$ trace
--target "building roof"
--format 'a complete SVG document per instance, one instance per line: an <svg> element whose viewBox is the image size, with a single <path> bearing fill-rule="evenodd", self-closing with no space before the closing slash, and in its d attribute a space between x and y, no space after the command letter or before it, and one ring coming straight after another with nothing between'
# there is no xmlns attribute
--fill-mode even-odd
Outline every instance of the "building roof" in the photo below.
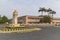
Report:
<svg viewBox="0 0 60 40"><path fill-rule="evenodd" d="M33 15L23 15L25 16L20 16L23 17L30 16L30 17ZM36 16L32 16L34 17L36 17Z"/></svg>
<svg viewBox="0 0 60 40"><path fill-rule="evenodd" d="M30 17L35 18L39 18L44 17L40 15L38 16L26 15L24 16L23 16L17 18L26 17ZM60 18L53 18L53 20L60 20ZM46 15L45 15L43 16L48 16Z"/></svg>

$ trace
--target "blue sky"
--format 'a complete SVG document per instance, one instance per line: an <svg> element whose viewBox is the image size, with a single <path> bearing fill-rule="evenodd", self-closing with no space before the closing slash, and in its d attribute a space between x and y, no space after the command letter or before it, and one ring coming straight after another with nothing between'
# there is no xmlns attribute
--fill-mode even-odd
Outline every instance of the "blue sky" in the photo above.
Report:
<svg viewBox="0 0 60 40"><path fill-rule="evenodd" d="M18 17L19 16L28 15L32 15L35 16L33 15L37 16L41 14L39 13L38 12L39 8L41 7L50 8L55 11L56 11L56 14L53 16L58 17L60 17L60 0L0 0L0 15L3 15L1 16L6 15L8 18L12 18L12 15L15 8L19 13Z"/></svg>

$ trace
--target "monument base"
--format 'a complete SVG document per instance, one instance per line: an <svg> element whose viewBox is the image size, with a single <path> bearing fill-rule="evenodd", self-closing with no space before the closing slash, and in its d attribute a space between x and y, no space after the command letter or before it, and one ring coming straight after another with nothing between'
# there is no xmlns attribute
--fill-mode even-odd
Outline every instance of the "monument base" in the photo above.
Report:
<svg viewBox="0 0 60 40"><path fill-rule="evenodd" d="M20 24L9 24L9 27L20 27Z"/></svg>

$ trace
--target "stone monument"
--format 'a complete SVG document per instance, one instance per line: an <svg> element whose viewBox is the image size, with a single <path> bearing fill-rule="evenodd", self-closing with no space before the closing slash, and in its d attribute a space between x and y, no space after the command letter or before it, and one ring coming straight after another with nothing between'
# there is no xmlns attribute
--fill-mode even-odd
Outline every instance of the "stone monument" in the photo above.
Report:
<svg viewBox="0 0 60 40"><path fill-rule="evenodd" d="M18 23L18 14L17 10L14 10L13 15L12 24L9 25L12 27L19 27L21 25L19 24Z"/></svg>
<svg viewBox="0 0 60 40"><path fill-rule="evenodd" d="M14 10L13 15L13 24L17 24L18 14L17 10Z"/></svg>

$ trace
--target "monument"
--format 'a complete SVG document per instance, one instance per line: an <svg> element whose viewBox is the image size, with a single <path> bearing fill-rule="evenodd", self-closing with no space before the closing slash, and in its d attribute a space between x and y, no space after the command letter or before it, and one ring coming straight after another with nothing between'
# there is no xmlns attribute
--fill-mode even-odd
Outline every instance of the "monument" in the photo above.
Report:
<svg viewBox="0 0 60 40"><path fill-rule="evenodd" d="M18 14L17 10L14 10L13 15L13 24L17 24Z"/></svg>
<svg viewBox="0 0 60 40"><path fill-rule="evenodd" d="M10 27L19 27L21 25L19 24L18 23L18 14L17 10L14 10L13 15L12 24L10 24Z"/></svg>

